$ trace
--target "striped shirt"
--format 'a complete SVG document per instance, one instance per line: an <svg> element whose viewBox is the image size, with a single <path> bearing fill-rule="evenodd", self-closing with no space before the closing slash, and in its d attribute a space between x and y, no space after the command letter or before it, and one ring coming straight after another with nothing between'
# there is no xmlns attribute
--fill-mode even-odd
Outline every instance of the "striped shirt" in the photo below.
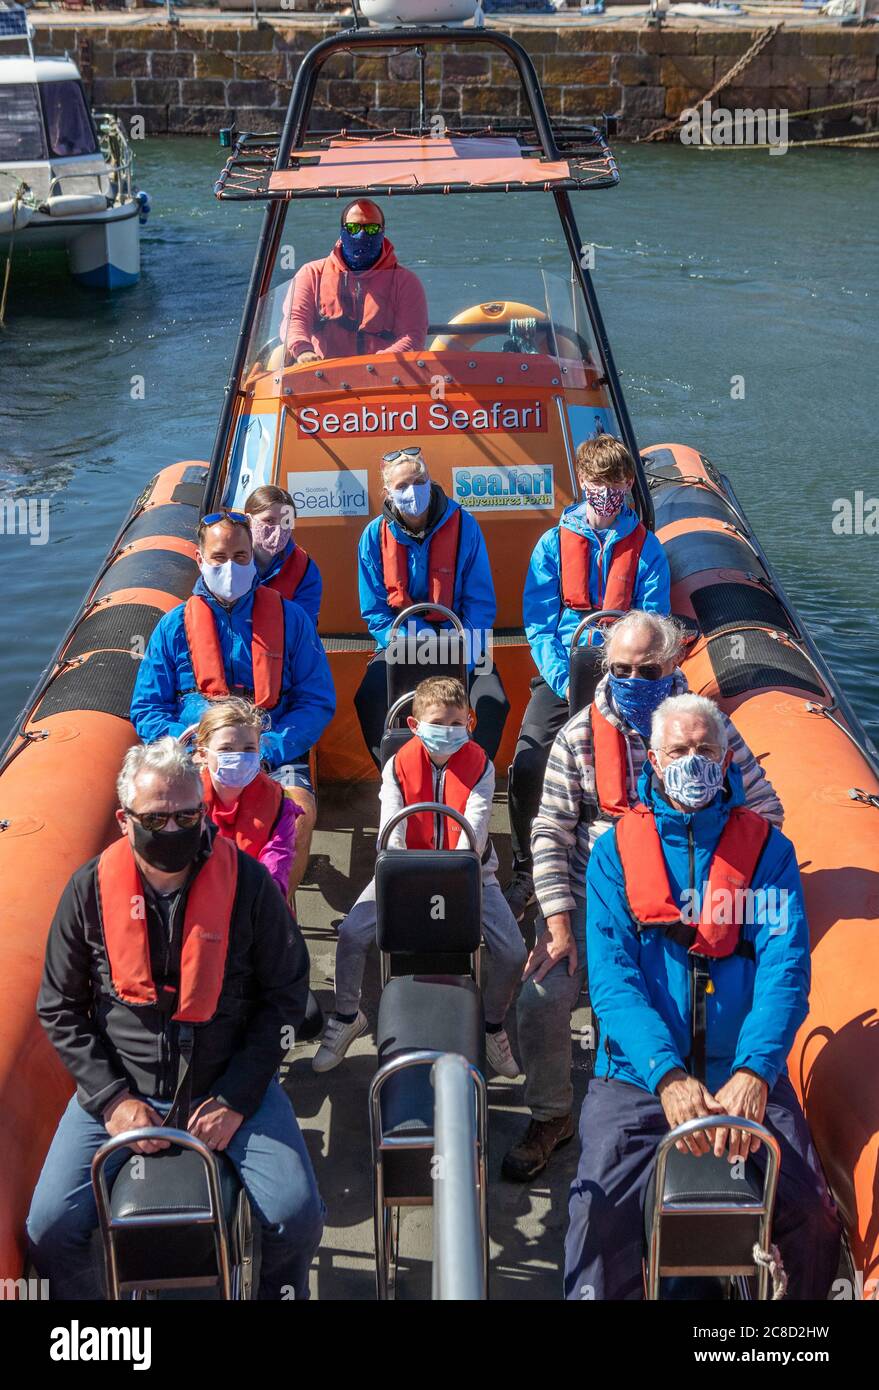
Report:
<svg viewBox="0 0 879 1390"><path fill-rule="evenodd" d="M532 824L531 842L535 891L542 916L576 911L585 898L587 865L591 846L614 822L600 813L597 802L591 722L591 704L562 727L550 751L538 814ZM729 747L743 779L746 805L780 828L784 815L780 800L756 759L728 717L724 713ZM627 755L627 792L630 806L638 801L637 786L647 755L649 743L623 721L609 701L606 676L596 688L595 702L606 719L623 734ZM677 669L674 676L673 697L689 692L685 674Z"/></svg>

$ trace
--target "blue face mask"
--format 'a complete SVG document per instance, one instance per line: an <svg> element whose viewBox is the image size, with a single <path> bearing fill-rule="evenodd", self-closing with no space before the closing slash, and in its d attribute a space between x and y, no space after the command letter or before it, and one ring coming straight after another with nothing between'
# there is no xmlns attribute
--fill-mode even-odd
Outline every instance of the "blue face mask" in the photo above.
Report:
<svg viewBox="0 0 879 1390"><path fill-rule="evenodd" d="M360 271L368 269L376 263L381 255L384 241L384 231L369 234L362 230L356 234L352 234L343 227L340 234L343 259L351 270Z"/></svg>
<svg viewBox="0 0 879 1390"><path fill-rule="evenodd" d="M670 762L661 772L665 791L670 798L691 810L697 810L705 807L712 801L723 782L724 773L722 765L700 754L692 754Z"/></svg>
<svg viewBox="0 0 879 1390"><path fill-rule="evenodd" d="M403 488L390 490L390 498L393 506L402 516L415 517L425 512L429 504L430 494L430 481L418 483L413 483Z"/></svg>
<svg viewBox="0 0 879 1390"><path fill-rule="evenodd" d="M619 714L627 724L645 738L650 736L652 716L657 707L671 694L674 679L673 674L650 681L639 677L617 678L611 674L607 680L613 702Z"/></svg>
<svg viewBox="0 0 879 1390"><path fill-rule="evenodd" d="M440 755L456 753L470 740L468 727L460 725L437 725L418 721L416 735L423 743L429 752Z"/></svg>

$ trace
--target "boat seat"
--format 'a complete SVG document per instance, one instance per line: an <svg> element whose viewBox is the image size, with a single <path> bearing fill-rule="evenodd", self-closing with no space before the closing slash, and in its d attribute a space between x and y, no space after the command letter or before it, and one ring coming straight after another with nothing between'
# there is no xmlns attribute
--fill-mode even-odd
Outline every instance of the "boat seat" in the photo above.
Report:
<svg viewBox="0 0 879 1390"><path fill-rule="evenodd" d="M603 654L603 645L579 645L572 650L569 671L569 691L568 695L569 715L572 718L592 702L602 674L601 665Z"/></svg>
<svg viewBox="0 0 879 1390"><path fill-rule="evenodd" d="M455 633L443 630L444 643L447 647L447 660L408 662L401 659L386 662L387 682L387 697L389 706L406 693L414 690L419 683L431 677L445 677L459 679L467 689L467 670L463 643ZM399 644L398 653L401 657L406 651L406 639L398 634L396 640Z"/></svg>
<svg viewBox="0 0 879 1390"><path fill-rule="evenodd" d="M384 976L442 973L452 975L477 974L482 924L482 864L476 852L462 849L433 851L382 849L377 856L375 870L376 914L376 941L382 955Z"/></svg>
<svg viewBox="0 0 879 1390"><path fill-rule="evenodd" d="M114 1181L110 1197L110 1213L114 1222L142 1216L193 1217L192 1224L116 1227L115 1238L120 1277L125 1282L209 1277L216 1274L217 1264L212 1222L206 1221L212 1209L205 1162L197 1152L173 1147L154 1155L133 1155L123 1166ZM227 1228L232 1228L242 1185L232 1164L222 1153L217 1153L220 1187Z"/></svg>
<svg viewBox="0 0 879 1390"><path fill-rule="evenodd" d="M405 1052L458 1053L485 1075L485 1027L481 994L473 981L467 978L403 976L389 980L381 996L377 1032L379 1068ZM431 1077L434 1056L429 1059L386 1076L380 1091L380 1147L382 1151L384 1200L390 1203L429 1203L432 1199L431 1161L434 1147L434 1094Z"/></svg>
<svg viewBox="0 0 879 1390"><path fill-rule="evenodd" d="M754 1268L753 1245L759 1241L764 1189L763 1175L751 1156L744 1165L730 1163L726 1157L717 1157L712 1153L696 1156L672 1148L667 1159L661 1218L661 1273L666 1274L689 1274L752 1273ZM654 1168L649 1181L645 1201L645 1233L649 1250L657 1209ZM738 1210L717 1212L717 1206Z"/></svg>
<svg viewBox="0 0 879 1390"><path fill-rule="evenodd" d="M382 770L387 763L414 736L408 726L385 729L380 746L380 764Z"/></svg>

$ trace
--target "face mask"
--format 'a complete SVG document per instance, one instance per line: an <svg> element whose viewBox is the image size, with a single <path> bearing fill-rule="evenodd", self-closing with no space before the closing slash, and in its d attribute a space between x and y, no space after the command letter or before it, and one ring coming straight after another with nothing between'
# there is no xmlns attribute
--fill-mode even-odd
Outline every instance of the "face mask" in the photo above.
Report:
<svg viewBox="0 0 879 1390"><path fill-rule="evenodd" d="M371 234L362 231L356 234L351 234L343 227L340 234L343 258L351 270L358 271L368 269L376 263L381 255L384 241L383 231Z"/></svg>
<svg viewBox="0 0 879 1390"><path fill-rule="evenodd" d="M692 810L697 810L708 805L713 799L723 782L724 772L722 765L700 754L692 754L671 762L661 772L665 791L669 797Z"/></svg>
<svg viewBox="0 0 879 1390"><path fill-rule="evenodd" d="M430 481L411 484L401 489L392 489L389 494L393 506L402 516L417 516L425 512L429 504L430 494Z"/></svg>
<svg viewBox="0 0 879 1390"><path fill-rule="evenodd" d="M212 778L220 785L241 790L252 782L260 770L260 754L252 750L239 752L218 752L210 755L215 764L211 769Z"/></svg>
<svg viewBox="0 0 879 1390"><path fill-rule="evenodd" d="M163 872L172 873L180 872L192 862L198 853L202 836L202 823L188 829L177 829L173 831L148 831L136 820L132 818L134 847L139 855L151 866Z"/></svg>
<svg viewBox="0 0 879 1390"><path fill-rule="evenodd" d="M227 561L219 565L213 565L203 562L201 568L201 576L210 592L219 599L229 602L235 602L249 592L256 576L255 562L251 559L245 566L232 561Z"/></svg>
<svg viewBox="0 0 879 1390"><path fill-rule="evenodd" d="M584 490L585 500L595 513L603 517L614 516L621 508L625 495L625 489L610 487L601 487L595 488L587 486Z"/></svg>
<svg viewBox="0 0 879 1390"><path fill-rule="evenodd" d="M279 524L274 525L253 519L251 526L251 532L254 545L272 557L277 555L284 550L290 539L292 528L283 526Z"/></svg>
<svg viewBox="0 0 879 1390"><path fill-rule="evenodd" d="M451 754L461 749L470 739L469 731L466 726L456 725L436 725L418 721L416 734L430 753L440 754Z"/></svg>
<svg viewBox="0 0 879 1390"><path fill-rule="evenodd" d="M652 715L660 703L672 693L673 674L650 681L639 677L619 678L611 674L608 678L608 685L613 702L618 712L627 724L645 738L649 738Z"/></svg>

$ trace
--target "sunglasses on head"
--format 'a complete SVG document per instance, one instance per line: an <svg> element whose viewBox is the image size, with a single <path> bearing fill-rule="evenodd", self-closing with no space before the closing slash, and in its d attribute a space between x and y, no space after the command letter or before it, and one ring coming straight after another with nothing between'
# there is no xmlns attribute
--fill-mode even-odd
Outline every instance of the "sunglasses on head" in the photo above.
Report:
<svg viewBox="0 0 879 1390"><path fill-rule="evenodd" d="M660 678L662 674L662 665L656 662L651 662L640 664L632 664L621 662L612 662L609 668L611 674L618 679L626 679L634 676L650 681L654 681Z"/></svg>
<svg viewBox="0 0 879 1390"><path fill-rule="evenodd" d="M203 814L203 804L191 809L183 809L172 812L137 813L129 808L123 807L125 814L137 821L148 831L152 832L164 830L169 820L173 819L179 829L189 829L197 825Z"/></svg>
<svg viewBox="0 0 879 1390"><path fill-rule="evenodd" d="M341 225L350 235L357 235L362 231L370 235L374 235L382 230L382 225L378 223L366 223L346 222Z"/></svg>
<svg viewBox="0 0 879 1390"><path fill-rule="evenodd" d="M407 447L400 449L391 451L382 456L382 462L388 464L392 463L400 459L420 457L421 453L420 447Z"/></svg>
<svg viewBox="0 0 879 1390"><path fill-rule="evenodd" d="M221 510L201 517L201 525L208 526L227 521L244 525L250 528L251 520L250 516L244 512L228 509Z"/></svg>

